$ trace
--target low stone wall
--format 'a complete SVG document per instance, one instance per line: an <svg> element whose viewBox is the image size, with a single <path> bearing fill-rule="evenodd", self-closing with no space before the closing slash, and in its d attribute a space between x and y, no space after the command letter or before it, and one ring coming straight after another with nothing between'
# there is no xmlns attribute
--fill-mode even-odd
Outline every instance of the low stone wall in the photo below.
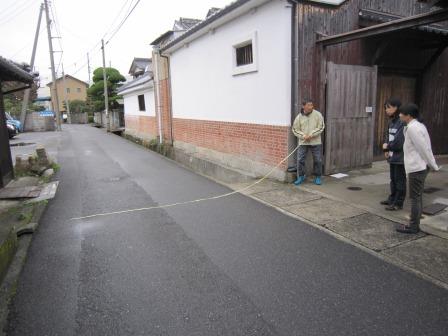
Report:
<svg viewBox="0 0 448 336"><path fill-rule="evenodd" d="M24 131L28 132L32 132L37 131L35 132L44 131L54 131L56 127L55 126L55 120L54 116L47 116L40 113L42 112L28 112L26 115Z"/></svg>
<svg viewBox="0 0 448 336"><path fill-rule="evenodd" d="M71 123L74 124L87 124L88 122L88 117L87 112L82 112L84 113L72 113L71 116Z"/></svg>
<svg viewBox="0 0 448 336"><path fill-rule="evenodd" d="M124 112L114 110L109 112L109 116L111 128L111 132L118 129L124 127ZM94 123L99 126L102 127L106 128L107 123L106 118L105 112L95 112L94 115Z"/></svg>

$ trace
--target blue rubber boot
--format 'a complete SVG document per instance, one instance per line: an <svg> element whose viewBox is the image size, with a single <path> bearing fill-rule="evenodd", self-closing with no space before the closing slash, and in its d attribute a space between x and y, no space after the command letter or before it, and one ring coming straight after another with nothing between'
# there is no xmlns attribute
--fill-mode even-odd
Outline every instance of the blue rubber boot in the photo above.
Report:
<svg viewBox="0 0 448 336"><path fill-rule="evenodd" d="M318 176L314 179L314 184L317 185L321 185L322 183L321 178L322 177Z"/></svg>
<svg viewBox="0 0 448 336"><path fill-rule="evenodd" d="M302 184L305 181L306 177L304 176L299 176L295 182L294 181L294 185L298 186Z"/></svg>

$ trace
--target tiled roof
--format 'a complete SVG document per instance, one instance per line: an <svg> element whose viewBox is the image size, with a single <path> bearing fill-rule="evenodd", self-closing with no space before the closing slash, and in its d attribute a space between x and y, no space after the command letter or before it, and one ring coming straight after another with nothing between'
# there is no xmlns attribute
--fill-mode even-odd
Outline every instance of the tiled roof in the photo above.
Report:
<svg viewBox="0 0 448 336"><path fill-rule="evenodd" d="M194 26L202 21L198 19L184 18L181 17L180 19L175 21L173 28L174 31L179 31L179 30L183 31L184 30L188 30Z"/></svg>
<svg viewBox="0 0 448 336"><path fill-rule="evenodd" d="M145 74L122 85L117 91L118 94L123 94L123 92L133 89L135 90L138 89L150 88L151 86L147 85L153 80L151 72L146 72Z"/></svg>
<svg viewBox="0 0 448 336"><path fill-rule="evenodd" d="M29 83L33 83L34 77L33 75L26 71L19 65L7 59L0 56L0 80L5 81L16 81L31 84Z"/></svg>

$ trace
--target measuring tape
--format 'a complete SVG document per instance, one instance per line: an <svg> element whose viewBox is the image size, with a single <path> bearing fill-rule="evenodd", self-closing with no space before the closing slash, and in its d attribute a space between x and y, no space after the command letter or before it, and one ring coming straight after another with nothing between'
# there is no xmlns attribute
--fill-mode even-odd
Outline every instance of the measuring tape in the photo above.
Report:
<svg viewBox="0 0 448 336"><path fill-rule="evenodd" d="M69 220L77 220L88 219L97 217L106 216L136 212L152 210L157 209L161 209L184 205L192 204L206 201L219 199L231 196L245 191L252 188L256 185L262 182L268 178L273 172L287 160L296 152L299 146L298 146L283 159L265 175L261 178L248 186L228 193L215 196L211 197L203 198L187 201L174 203L155 206L139 208L118 211L103 213L96 214L85 216L73 218Z"/></svg>

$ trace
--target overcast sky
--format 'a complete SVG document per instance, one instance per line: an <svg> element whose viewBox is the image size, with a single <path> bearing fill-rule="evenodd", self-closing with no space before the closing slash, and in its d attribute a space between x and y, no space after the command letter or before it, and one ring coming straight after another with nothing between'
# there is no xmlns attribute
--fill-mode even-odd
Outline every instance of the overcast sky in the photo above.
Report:
<svg viewBox="0 0 448 336"><path fill-rule="evenodd" d="M95 68L102 66L101 52L99 43L102 37L107 40L137 0L51 0L50 4L56 19L56 25L52 25L53 36L61 35L62 39L53 39L54 49L58 51L63 50L62 59L66 73L86 81L88 80L87 63L87 51L90 55L92 72ZM196 0L192 1L180 0L141 0L127 21L106 47L106 62L119 70L123 75L127 75L133 57L151 57L151 48L149 43L166 31L171 29L175 19L182 17L204 19L209 8L214 7L222 8L232 0ZM33 42L41 0L0 0L0 55L18 62L30 63ZM35 69L41 73L41 86L45 86L51 79L47 34L44 15L42 23L35 64ZM55 53L56 68L61 62L61 53ZM59 65L59 76L62 70Z"/></svg>

